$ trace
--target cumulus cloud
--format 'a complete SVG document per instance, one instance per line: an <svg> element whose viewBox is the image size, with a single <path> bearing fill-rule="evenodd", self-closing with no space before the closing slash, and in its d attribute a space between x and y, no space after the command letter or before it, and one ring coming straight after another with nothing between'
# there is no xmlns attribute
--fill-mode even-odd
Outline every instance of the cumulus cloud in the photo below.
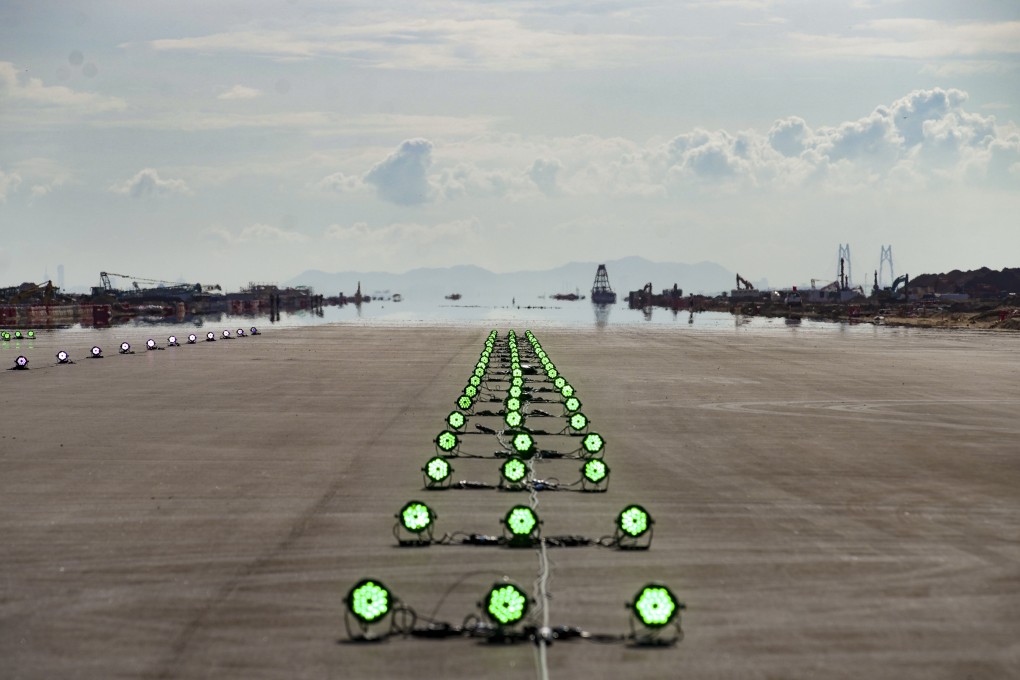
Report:
<svg viewBox="0 0 1020 680"><path fill-rule="evenodd" d="M156 170L151 168L145 168L129 179L113 185L110 190L115 193L129 195L134 198L141 198L177 194L187 194L191 193L185 182L180 179L162 179Z"/></svg>
<svg viewBox="0 0 1020 680"><path fill-rule="evenodd" d="M225 100L242 100L253 99L261 96L262 92L257 89L237 84L217 96L218 99Z"/></svg>
<svg viewBox="0 0 1020 680"><path fill-rule="evenodd" d="M543 196L604 196L650 198L683 195L688 191L731 192L749 188L792 190L806 188L847 192L865 186L892 188L920 188L931 182L993 179L1016 181L1015 129L997 125L993 117L967 110L968 95L960 90L935 88L915 91L890 103L877 106L866 115L830 126L813 127L798 115L777 120L766 130L708 130L699 128L678 134L663 142L643 146L627 140L584 136L543 139L493 133L436 148L428 139L409 139L362 175L335 173L318 181L318 188L345 193L374 189L381 199L401 205L479 198L530 200Z"/></svg>
<svg viewBox="0 0 1020 680"><path fill-rule="evenodd" d="M7 199L9 193L13 193L21 183L21 177L19 173L15 172L10 173L0 170L0 203L6 203Z"/></svg>
<svg viewBox="0 0 1020 680"><path fill-rule="evenodd" d="M302 233L263 223L254 223L235 232L219 227L210 229L211 234L225 243L232 245L248 243L302 243L307 241L308 237Z"/></svg>
<svg viewBox="0 0 1020 680"><path fill-rule="evenodd" d="M397 150L373 167L364 177L364 181L375 186L380 197L390 202L402 205L413 205L427 202L433 194L433 189L428 180L428 171L432 163L432 142L419 138L404 141Z"/></svg>

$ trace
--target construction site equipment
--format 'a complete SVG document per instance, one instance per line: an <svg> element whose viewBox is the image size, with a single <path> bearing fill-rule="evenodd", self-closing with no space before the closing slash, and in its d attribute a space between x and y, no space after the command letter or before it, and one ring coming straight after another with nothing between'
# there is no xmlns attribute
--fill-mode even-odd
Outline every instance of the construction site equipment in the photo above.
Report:
<svg viewBox="0 0 1020 680"><path fill-rule="evenodd" d="M737 273L736 276L736 286L737 290L746 290L751 291L756 290L755 286L750 282Z"/></svg>
<svg viewBox="0 0 1020 680"><path fill-rule="evenodd" d="M593 303L600 304L614 304L617 300L617 294L611 289L605 264L599 264L597 270L591 293L591 299Z"/></svg>

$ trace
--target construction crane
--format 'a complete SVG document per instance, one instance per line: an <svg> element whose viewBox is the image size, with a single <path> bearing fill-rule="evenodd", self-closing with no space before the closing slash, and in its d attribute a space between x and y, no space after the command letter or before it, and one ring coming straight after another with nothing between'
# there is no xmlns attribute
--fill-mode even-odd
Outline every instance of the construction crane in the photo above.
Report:
<svg viewBox="0 0 1020 680"><path fill-rule="evenodd" d="M135 290L139 288L139 282L157 286L177 286L184 285L177 282L151 279L115 273L111 273L103 271L100 274L101 283L103 288L108 291L114 290L109 277L114 276L132 281Z"/></svg>

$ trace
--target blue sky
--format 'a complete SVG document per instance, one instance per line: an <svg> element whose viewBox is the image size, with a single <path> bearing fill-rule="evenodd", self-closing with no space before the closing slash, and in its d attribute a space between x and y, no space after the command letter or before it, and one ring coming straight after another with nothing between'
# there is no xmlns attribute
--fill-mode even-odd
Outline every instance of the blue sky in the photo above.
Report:
<svg viewBox="0 0 1020 680"><path fill-rule="evenodd" d="M539 269L570 262L638 255L659 261L715 261L751 279L786 285L834 277L839 243L851 244L856 283L869 283L882 245L892 244L897 274L1018 265L1020 246L1020 3L871 0L845 2L761 0L316 2L307 0L173 2L0 0L0 286L51 276L64 263L67 285L96 285L99 270L235 286L252 281L283 281L306 269L393 271L471 263L496 271Z"/></svg>

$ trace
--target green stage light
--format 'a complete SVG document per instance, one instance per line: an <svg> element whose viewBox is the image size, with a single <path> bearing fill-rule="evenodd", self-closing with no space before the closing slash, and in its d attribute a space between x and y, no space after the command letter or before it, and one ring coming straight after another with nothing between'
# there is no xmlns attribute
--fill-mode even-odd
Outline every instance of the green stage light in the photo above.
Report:
<svg viewBox="0 0 1020 680"><path fill-rule="evenodd" d="M508 411L519 411L521 407L521 402L519 398L512 397L508 397L504 403L505 409Z"/></svg>
<svg viewBox="0 0 1020 680"><path fill-rule="evenodd" d="M521 432L514 435L512 441L512 445L514 449L518 454L529 455L533 454L535 446L534 440L530 434L525 432Z"/></svg>
<svg viewBox="0 0 1020 680"><path fill-rule="evenodd" d="M561 395L566 398L573 396L574 390L572 386L566 383L560 390Z"/></svg>
<svg viewBox="0 0 1020 680"><path fill-rule="evenodd" d="M512 539L527 539L536 534L540 523L537 515L531 508L525 505L516 505L508 511L504 517L503 522L506 528L510 533Z"/></svg>
<svg viewBox="0 0 1020 680"><path fill-rule="evenodd" d="M423 546L430 545L433 541L433 530L436 514L425 504L420 501L412 500L405 504L395 516L396 520L393 529L393 534L400 546Z"/></svg>
<svg viewBox="0 0 1020 680"><path fill-rule="evenodd" d="M396 517L403 528L408 532L419 535L429 530L433 523L435 515L429 507L420 501L411 501L404 505Z"/></svg>
<svg viewBox="0 0 1020 680"><path fill-rule="evenodd" d="M582 432L588 427L588 420L584 414L580 412L575 412L570 418L569 425L572 430L576 432Z"/></svg>
<svg viewBox="0 0 1020 680"><path fill-rule="evenodd" d="M518 367L519 368L513 368L511 372L511 375L515 378L519 378L523 377L523 373L522 369Z"/></svg>
<svg viewBox="0 0 1020 680"><path fill-rule="evenodd" d="M504 420L507 426L511 428L516 428L520 427L523 421L523 418L520 411L507 411L504 416Z"/></svg>
<svg viewBox="0 0 1020 680"><path fill-rule="evenodd" d="M471 386L478 387L481 383L481 378L477 375L472 375L469 380L469 385Z"/></svg>
<svg viewBox="0 0 1020 680"><path fill-rule="evenodd" d="M16 330L14 336L16 340L24 339L23 338L22 331L18 330Z"/></svg>
<svg viewBox="0 0 1020 680"><path fill-rule="evenodd" d="M627 507L621 511L617 518L617 528L621 534L632 538L636 538L640 537L649 531L653 522L650 516L642 506L634 504Z"/></svg>
<svg viewBox="0 0 1020 680"><path fill-rule="evenodd" d="M479 378L480 379L484 376L485 372L485 368L483 367L476 367L474 371L474 376Z"/></svg>
<svg viewBox="0 0 1020 680"><path fill-rule="evenodd" d="M554 381L554 385L557 390L562 389L567 383L566 379L562 376L558 376Z"/></svg>
<svg viewBox="0 0 1020 680"><path fill-rule="evenodd" d="M445 430L438 435L437 436L435 442L439 449L445 452L450 452L457 448L459 441L457 435L449 430Z"/></svg>
<svg viewBox="0 0 1020 680"><path fill-rule="evenodd" d="M605 443L602 437L598 433L592 432L585 436L582 442L582 445L585 451L589 454L597 454L603 450Z"/></svg>
<svg viewBox="0 0 1020 680"><path fill-rule="evenodd" d="M457 406L462 409L466 410L472 407L473 403L472 399L465 394L459 397L457 401Z"/></svg>
<svg viewBox="0 0 1020 680"><path fill-rule="evenodd" d="M527 474L527 465L522 459L516 456L511 456L502 465L500 471L503 478L512 485L521 485Z"/></svg>
<svg viewBox="0 0 1020 680"><path fill-rule="evenodd" d="M559 374L557 370L550 364L547 368L546 375L551 379L555 379Z"/></svg>
<svg viewBox="0 0 1020 680"><path fill-rule="evenodd" d="M510 626L519 622L526 614L528 610L528 599L525 593L518 587L511 583L497 583L488 591L482 609L492 622L500 626Z"/></svg>
<svg viewBox="0 0 1020 680"><path fill-rule="evenodd" d="M371 579L363 579L353 586L344 599L350 614L362 624L371 624L380 620L390 613L392 597L389 590L379 582Z"/></svg>
<svg viewBox="0 0 1020 680"><path fill-rule="evenodd" d="M647 584L636 595L631 607L634 615L641 624L650 629L657 629L665 627L673 621L684 607L669 588L660 584Z"/></svg>
<svg viewBox="0 0 1020 680"><path fill-rule="evenodd" d="M447 418L447 422L452 429L459 430L464 427L466 420L464 414L458 411L452 411Z"/></svg>
<svg viewBox="0 0 1020 680"><path fill-rule="evenodd" d="M521 386L513 385L508 389L508 396L515 398L520 398L523 391Z"/></svg>
<svg viewBox="0 0 1020 680"><path fill-rule="evenodd" d="M422 469L425 479L426 488L442 488L450 481L453 468L446 459L440 456L433 456Z"/></svg>
<svg viewBox="0 0 1020 680"><path fill-rule="evenodd" d="M581 402L575 397L570 397L565 400L564 404L565 408L568 412L575 412L579 410L581 406Z"/></svg>
<svg viewBox="0 0 1020 680"><path fill-rule="evenodd" d="M478 395L478 387L468 384L464 390L464 394L472 398Z"/></svg>
<svg viewBox="0 0 1020 680"><path fill-rule="evenodd" d="M36 334L35 334L34 330L28 330L26 335L28 339L34 339Z"/></svg>
<svg viewBox="0 0 1020 680"><path fill-rule="evenodd" d="M511 385L514 387L522 388L524 383L523 377L513 377L511 380Z"/></svg>
<svg viewBox="0 0 1020 680"><path fill-rule="evenodd" d="M604 462L599 459L589 459L584 464L581 469L584 477L587 481L593 484L601 484L607 477L609 472L609 468Z"/></svg>

